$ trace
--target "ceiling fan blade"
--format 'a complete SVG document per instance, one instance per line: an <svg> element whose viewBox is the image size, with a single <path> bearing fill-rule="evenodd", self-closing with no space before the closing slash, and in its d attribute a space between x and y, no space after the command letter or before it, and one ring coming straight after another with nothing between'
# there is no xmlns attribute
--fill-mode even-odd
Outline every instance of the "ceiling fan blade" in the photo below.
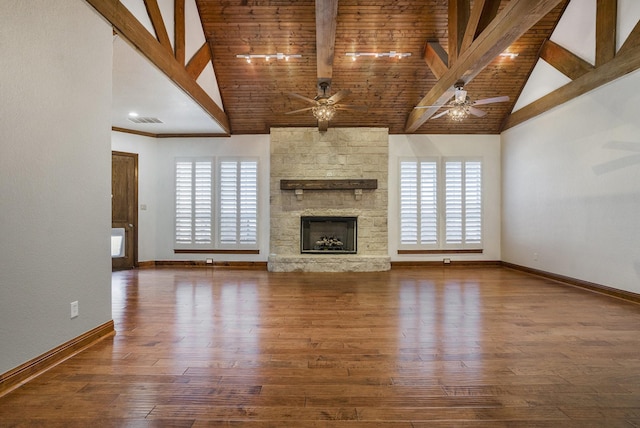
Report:
<svg viewBox="0 0 640 428"><path fill-rule="evenodd" d="M498 97L488 98L486 99L478 100L472 103L472 105L483 105L493 103L509 101L509 97L507 96L500 96Z"/></svg>
<svg viewBox="0 0 640 428"><path fill-rule="evenodd" d="M300 109L292 111L287 112L283 113L288 115L291 114L295 114L301 112L307 111L312 109L315 107L308 107L306 108Z"/></svg>
<svg viewBox="0 0 640 428"><path fill-rule="evenodd" d="M445 115L449 112L449 110L445 110L431 117L430 119L436 119L441 117Z"/></svg>
<svg viewBox="0 0 640 428"><path fill-rule="evenodd" d="M352 105L342 104L334 105L337 111L338 110L350 110L367 111L369 107L365 106Z"/></svg>
<svg viewBox="0 0 640 428"><path fill-rule="evenodd" d="M472 106L469 107L469 112L475 116L480 117L482 117L486 115L487 114L486 112L476 108Z"/></svg>
<svg viewBox="0 0 640 428"><path fill-rule="evenodd" d="M292 97L298 98L302 100L306 101L315 105L316 103L317 105L317 101L315 100L304 96L293 92L287 92L288 95Z"/></svg>
<svg viewBox="0 0 640 428"><path fill-rule="evenodd" d="M338 92L329 98L328 97L328 102L332 103L336 103L347 96L351 93L351 91L347 89L345 89Z"/></svg>

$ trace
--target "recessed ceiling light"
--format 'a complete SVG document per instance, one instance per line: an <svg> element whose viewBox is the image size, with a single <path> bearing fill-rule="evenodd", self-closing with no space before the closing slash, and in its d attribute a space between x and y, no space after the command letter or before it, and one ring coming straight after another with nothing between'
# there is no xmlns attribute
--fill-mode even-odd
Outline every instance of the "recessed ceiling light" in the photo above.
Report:
<svg viewBox="0 0 640 428"><path fill-rule="evenodd" d="M137 117L138 115L138 113L131 111L133 112L129 112L129 117Z"/></svg>

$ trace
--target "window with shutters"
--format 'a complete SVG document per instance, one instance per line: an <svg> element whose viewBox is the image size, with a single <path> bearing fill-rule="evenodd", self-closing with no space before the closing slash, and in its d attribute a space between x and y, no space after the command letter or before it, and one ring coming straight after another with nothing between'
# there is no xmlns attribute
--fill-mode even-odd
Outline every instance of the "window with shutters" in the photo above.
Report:
<svg viewBox="0 0 640 428"><path fill-rule="evenodd" d="M255 247L257 243L258 207L257 191L258 181L258 160L222 159L219 164L219 200L218 243L221 248L235 247L233 248Z"/></svg>
<svg viewBox="0 0 640 428"><path fill-rule="evenodd" d="M175 250L258 249L258 206L258 163L256 159L220 159L216 166L214 158L182 158L176 160L175 173Z"/></svg>
<svg viewBox="0 0 640 428"><path fill-rule="evenodd" d="M195 248L210 247L213 241L212 226L213 185L212 181L213 171L213 159L200 158L198 159L176 159L175 176L175 243L178 248Z"/></svg>
<svg viewBox="0 0 640 428"><path fill-rule="evenodd" d="M478 159L458 158L428 158L424 159L401 160L399 169L400 195L399 219L400 223L400 249L479 249L482 245L482 161Z"/></svg>

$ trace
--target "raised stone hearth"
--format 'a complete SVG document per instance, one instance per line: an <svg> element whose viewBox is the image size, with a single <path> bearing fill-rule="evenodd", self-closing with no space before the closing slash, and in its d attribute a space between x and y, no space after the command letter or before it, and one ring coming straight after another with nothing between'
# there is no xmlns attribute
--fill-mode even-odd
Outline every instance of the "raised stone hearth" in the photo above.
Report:
<svg viewBox="0 0 640 428"><path fill-rule="evenodd" d="M390 269L390 258L388 254L387 203L388 199L388 130L384 128L331 128L325 132L320 132L315 128L273 128L271 132L271 214L269 270L277 272L304 271L308 272L375 271L385 271ZM301 218L307 216L334 217L357 217L357 252L353 254L301 254Z"/></svg>
<svg viewBox="0 0 640 428"><path fill-rule="evenodd" d="M372 256L342 255L338 256L330 255L316 255L303 254L292 256L270 256L268 262L270 271L275 272L367 272L386 271L390 269L390 261L389 257L383 256Z"/></svg>

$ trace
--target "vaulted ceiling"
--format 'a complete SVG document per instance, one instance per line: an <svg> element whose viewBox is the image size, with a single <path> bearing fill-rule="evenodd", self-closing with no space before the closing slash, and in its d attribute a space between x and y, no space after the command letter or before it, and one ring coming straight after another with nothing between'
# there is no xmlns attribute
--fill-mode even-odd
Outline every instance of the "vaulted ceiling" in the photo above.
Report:
<svg viewBox="0 0 640 428"><path fill-rule="evenodd" d="M322 0L194 0L206 41L193 55L185 55L184 0L172 0L176 20L171 41L166 29L174 24L163 21L159 5L160 0L142 0L153 27L152 32L145 29L122 4L136 0L86 0L113 24L115 31L127 40L191 99L216 123L217 135L268 133L271 127L311 127L320 125L308 109L295 114L286 113L311 107L306 99L321 95L320 83L329 84L328 94L351 91L341 102L367 109L339 110L328 127L388 127L391 134L494 134L639 67L638 24L622 47L616 49L617 0L597 0L595 63L591 64L549 39L570 0L400 0L396 1ZM513 107L540 57L569 78L570 84L513 114ZM440 114L454 94L454 85L461 79L471 101L508 95L509 101L477 106L487 114L482 117L470 116L460 123ZM220 97L214 101L196 81L210 61ZM253 58L249 63L243 55L280 54L279 58ZM159 133L166 136L190 133L179 128ZM355 53L385 53L389 56L354 56ZM184 106L179 112L182 121L188 121ZM191 134L207 134L200 127Z"/></svg>
<svg viewBox="0 0 640 428"><path fill-rule="evenodd" d="M441 72L424 58L435 49L452 52L451 33L457 31L456 41L463 42L463 31L470 19L477 20L470 27L488 27L510 1L476 1L471 9L469 1L417 0L386 1L326 0L318 5L336 3L334 39L317 29L321 24L315 17L326 12L327 7L317 9L314 0L221 2L217 0L196 0L206 37L209 43L223 103L234 133L266 133L272 126L315 126L316 122L310 111L288 116L284 113L309 106L286 92L293 92L312 98L316 96L318 79L331 78L331 93L346 89L352 92L345 102L368 107L366 111L339 111L330 123L332 127L368 126L388 127L390 133L404 133L415 106L422 104L435 105L442 94L459 79L467 80L465 87L471 99L476 100L498 96L509 96L511 101L483 106L486 116L453 124L445 117L426 121L410 131L420 133L473 133L490 134L499 132L535 63L544 40L548 39L567 1L539 2L544 7L526 7L524 13L534 17L528 21L510 16L501 17L501 24L489 27L508 40L493 36L492 46L472 47L471 43L444 59ZM265 61L257 59L250 63L238 58L237 54L266 54L278 52L303 55L298 59ZM412 54L403 58L359 56L356 60L345 54L359 52L379 53L392 51ZM447 80L441 93L426 99L441 78ZM457 61L468 57L474 55L462 67L454 68ZM325 76L317 71L327 62L331 63ZM503 51L518 53L516 58L498 56ZM454 9L451 5L466 6L467 13ZM479 13L470 18L469 10L479 8ZM426 115L428 109L421 110L416 115ZM498 50L490 49L501 42ZM449 21L457 21L451 29Z"/></svg>

